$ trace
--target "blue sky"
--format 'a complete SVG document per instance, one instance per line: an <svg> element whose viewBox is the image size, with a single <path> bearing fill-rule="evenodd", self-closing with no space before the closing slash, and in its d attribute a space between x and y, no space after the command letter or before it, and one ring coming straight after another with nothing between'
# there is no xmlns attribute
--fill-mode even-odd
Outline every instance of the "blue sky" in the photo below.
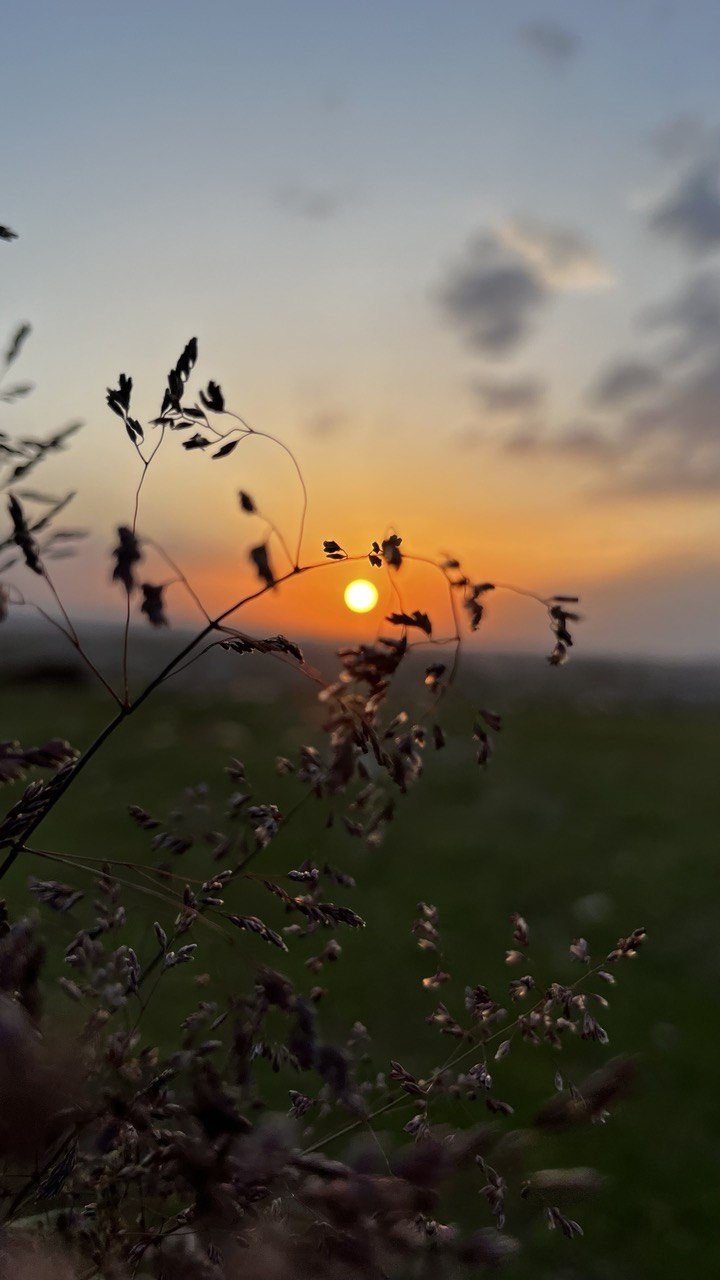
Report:
<svg viewBox="0 0 720 1280"><path fill-rule="evenodd" d="M407 524L420 501L422 537L436 536L430 515L441 460L454 501L437 517L444 535L521 569L523 540L533 539L529 575L538 576L540 553L566 579L584 575L606 610L607 634L598 623L597 645L643 650L644 624L627 620L627 584L640 579L659 606L668 571L683 602L693 577L700 636L690 647L710 651L717 617L704 586L717 554L720 451L708 423L720 401L712 356L695 372L667 354L689 311L682 299L702 274L707 291L717 288L712 195L718 176L720 6L710 2L496 3L474 0L266 3L29 3L3 12L0 84L4 129L2 218L22 234L0 261L2 324L29 318L35 331L21 370L38 385L34 396L12 410L21 429L81 416L89 426L72 465L86 480L83 513L94 521L122 498L126 464L103 405L103 389L122 367L133 373L152 413L168 365L191 333L199 333L206 374L221 380L240 410L303 448L316 492L352 457L351 481L358 492L352 532L388 516ZM214 473L195 471L190 482L182 456L170 465L170 478L199 505L193 545L214 556L226 534L204 518L200 500L211 502ZM624 362L647 398L599 400L596 388ZM669 621L667 636L646 641L664 652L687 647L684 628ZM510 339L488 338L489 295L493 317L508 314ZM712 190L672 212L702 170ZM561 504L575 532L560 539L552 515ZM327 498L329 518L340 519L348 502L333 491ZM169 522L173 504L158 492L158 520ZM514 410L498 409L497 388L510 391ZM387 478L403 467L410 497Z"/></svg>

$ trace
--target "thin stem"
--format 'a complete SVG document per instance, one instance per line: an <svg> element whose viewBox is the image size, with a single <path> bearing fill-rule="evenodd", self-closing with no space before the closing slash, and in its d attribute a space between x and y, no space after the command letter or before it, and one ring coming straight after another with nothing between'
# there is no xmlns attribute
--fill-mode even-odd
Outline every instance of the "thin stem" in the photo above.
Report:
<svg viewBox="0 0 720 1280"><path fill-rule="evenodd" d="M297 567L298 556L293 557L284 536L279 528L273 521L257 508L255 508L254 514L265 521L269 529L277 538L293 570ZM245 421L229 411L224 410L223 415L238 418L242 426L242 433L239 438L238 444L252 436L260 436L265 434L256 431L248 425ZM206 412L204 418L205 427L217 437L215 443L226 440L237 432L239 428L234 428L227 432L221 432L211 424ZM299 467L295 464L299 474ZM300 476L301 483L303 483L302 476ZM280 440L275 442L281 444Z"/></svg>
<svg viewBox="0 0 720 1280"><path fill-rule="evenodd" d="M135 493L133 517L131 528L133 536L136 537L141 492L150 466L163 442L166 428L163 426L158 439L147 460L136 443L136 450L142 462L143 467ZM124 706L129 705L129 683L128 662L131 607L131 592L126 589L126 605L122 649L122 669Z"/></svg>
<svg viewBox="0 0 720 1280"><path fill-rule="evenodd" d="M254 429L241 415L227 409L220 410L223 416L235 419L239 423L242 430L241 440L251 436L268 440L283 450L290 459L296 472L302 494L302 507L295 556L291 554L281 533L271 521L266 521L280 541L295 572L299 571L303 539L309 501L306 483L296 456L285 442L270 433ZM240 429L236 428L224 433L211 425L207 413L203 412L203 420L206 428L217 437L216 443L221 440L226 440Z"/></svg>
<svg viewBox="0 0 720 1280"><path fill-rule="evenodd" d="M443 564L430 558L409 553L403 553L403 558L413 563L425 564L435 569L442 574L447 586L450 609L454 627L454 634L446 641L438 641L416 642L409 647L415 648L424 643L433 644L454 644L453 660L447 680L439 689L436 701L445 696L452 687L456 679L459 666L462 640L457 605L455 600L453 582L447 570ZM430 714L429 710L426 715Z"/></svg>
<svg viewBox="0 0 720 1280"><path fill-rule="evenodd" d="M237 600L212 619L172 658L131 703L127 701L121 705L118 712L55 787L45 807L41 809L10 848L0 868L0 880L7 874L21 851L23 845L40 825L79 775L84 770L107 740L126 719L137 711L152 694L198 646L224 622L245 605L257 600L292 578L329 566L364 561L365 553L346 557L343 561L323 560L300 566ZM429 564L444 571L436 562L424 557L407 555L403 558ZM160 440L145 468L141 482L147 471L147 467L157 451Z"/></svg>
<svg viewBox="0 0 720 1280"><path fill-rule="evenodd" d="M435 1087L446 1071L467 1057L477 1052L500 1037L517 1027L521 1019L541 1007L547 1001L544 995L529 1009L479 1043L475 1042L468 1048L450 1055L444 1064L433 1071L427 1085L426 1095ZM404 1102L411 1106L411 1102L405 1092L400 1092L367 1116L363 1117L318 1141L303 1151L303 1155L310 1154L324 1147L334 1141L356 1130L370 1120L395 1108ZM568 989L573 990L603 969L606 961L601 962L581 975Z"/></svg>
<svg viewBox="0 0 720 1280"><path fill-rule="evenodd" d="M257 513L266 523L270 532L275 534L292 568L295 569L297 563L296 559L294 560L286 541L280 530L272 520L258 510Z"/></svg>
<svg viewBox="0 0 720 1280"><path fill-rule="evenodd" d="M293 452L281 439L265 432L255 432L255 434L272 441L282 449L292 461L299 481L302 493L302 508L298 534L294 565L295 571L299 573L299 565L301 553L309 499L306 484L299 464Z"/></svg>
<svg viewBox="0 0 720 1280"><path fill-rule="evenodd" d="M75 855L69 854L60 854L31 847L25 844L21 851L49 860L84 871L96 878L99 874L96 867L87 865ZM182 899L165 894L159 890L135 883L113 873L113 879L123 886L156 898L171 906L176 910L183 907ZM198 913L199 918L209 927L230 937L219 925Z"/></svg>
<svg viewBox="0 0 720 1280"><path fill-rule="evenodd" d="M249 435L269 440L283 450L290 459L296 472L302 494L302 508L295 557L288 556L296 572L300 571L300 558L309 501L307 487L300 466L294 453L284 441L268 432L256 430L241 416L228 410L223 410L224 414L237 420Z"/></svg>
<svg viewBox="0 0 720 1280"><path fill-rule="evenodd" d="M518 586L510 583L496 582L494 586L496 590L504 590L517 595L532 599L546 607L551 603L551 599L540 596L536 593Z"/></svg>
<svg viewBox="0 0 720 1280"><path fill-rule="evenodd" d="M363 1126L367 1121L375 1119L404 1102L409 1106L414 1104L407 1094L403 1093L393 1097L377 1108L368 1115L350 1123L341 1129L316 1142L303 1150L302 1155L309 1155L323 1148L331 1142L341 1138Z"/></svg>
<svg viewBox="0 0 720 1280"><path fill-rule="evenodd" d="M181 674L198 661L213 649L221 646L224 642L221 640L215 640L204 647L185 662L168 672L164 679L166 680Z"/></svg>
<svg viewBox="0 0 720 1280"><path fill-rule="evenodd" d="M131 608L131 593L130 586L126 585L125 615L123 632L122 651L123 706L127 706L129 701L128 655ZM132 532L135 537L139 508L139 500L142 487L147 471L148 464L143 458L143 470L135 493L134 510L132 524Z"/></svg>
<svg viewBox="0 0 720 1280"><path fill-rule="evenodd" d="M50 802L29 823L17 840L13 842L0 868L0 881L11 868L26 842L53 808L82 770L86 767L108 739L125 719L129 713L129 709L121 705L118 712L81 756L72 768L68 769L61 781L54 786Z"/></svg>
<svg viewBox="0 0 720 1280"><path fill-rule="evenodd" d="M324 688L325 682L322 676L305 662L298 664L296 660L280 652L271 650L262 655L280 662L295 671L299 672L315 683ZM220 639L213 641L172 671L167 674L165 681L183 673L213 649L226 646L229 641ZM232 637L254 644L254 639L234 628L219 626L217 629ZM258 644L257 652L262 652Z"/></svg>
<svg viewBox="0 0 720 1280"><path fill-rule="evenodd" d="M57 605L64 620L72 640L76 647L80 646L79 638L72 622L64 606L57 590L44 563L42 566L42 573L45 581Z"/></svg>
<svg viewBox="0 0 720 1280"><path fill-rule="evenodd" d="M18 588L18 597L13 601L14 605L34 609L48 623L63 635L74 648L82 660L118 705L122 706L121 698L93 662L83 647L71 623L43 566L43 575L58 603L63 615L67 619L70 629L68 630L41 606L34 602L26 600Z"/></svg>
<svg viewBox="0 0 720 1280"><path fill-rule="evenodd" d="M37 829L79 775L88 765L107 740L130 715L134 714L185 658L224 621L246 604L263 596L289 579L302 574L339 563L327 560L322 560L299 568L239 599L214 618L183 647L149 683L133 702L121 704L118 712L55 787L47 805L41 809L11 846L0 868L0 880L7 874L21 851L23 845ZM359 555L348 558L357 561L366 558Z"/></svg>
<svg viewBox="0 0 720 1280"><path fill-rule="evenodd" d="M315 793L312 788L304 794L280 820L278 825L279 829L286 827L295 815L307 802ZM247 873L246 869L249 865L263 850L264 846L257 844L254 848L249 851L241 861L235 872L236 875L247 875L247 878L255 878L251 873Z"/></svg>
<svg viewBox="0 0 720 1280"><path fill-rule="evenodd" d="M28 1183L18 1191L11 1201L3 1221L3 1226L9 1224L30 1194L39 1187L47 1171L56 1161L60 1160L75 1138L75 1128L61 1140L59 1145L42 1167L35 1172Z"/></svg>
<svg viewBox="0 0 720 1280"><path fill-rule="evenodd" d="M144 537L143 542L146 546L150 546L157 552L176 575L177 582L182 583L202 614L208 622L211 620L209 614L198 595L193 588L185 574L160 544L153 539Z"/></svg>
<svg viewBox="0 0 720 1280"><path fill-rule="evenodd" d="M94 857L86 855L63 854L53 850L47 850L24 846L23 851L43 857L50 858L60 861L81 857L84 863L101 867L121 867L132 870L137 870L160 880L178 880L184 884L191 883L201 885L205 883L205 879L172 872L168 870L148 867L147 864L125 859L119 859L107 857Z"/></svg>

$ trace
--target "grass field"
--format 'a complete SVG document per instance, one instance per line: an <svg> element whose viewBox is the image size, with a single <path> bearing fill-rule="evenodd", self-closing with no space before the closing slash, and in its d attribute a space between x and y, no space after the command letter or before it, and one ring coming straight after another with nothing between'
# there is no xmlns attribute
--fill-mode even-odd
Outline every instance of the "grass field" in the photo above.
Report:
<svg viewBox="0 0 720 1280"><path fill-rule="evenodd" d="M502 962L511 910L520 910L531 923L533 971L540 981L577 975L567 961L567 941L581 933L599 954L636 925L646 925L650 942L636 961L623 967L607 1019L612 1051L638 1054L641 1070L635 1094L603 1125L532 1152L534 1166L592 1162L608 1180L598 1197L577 1210L587 1235L571 1244L542 1228L533 1231L511 1275L601 1280L717 1274L720 1251L715 1226L720 1110L716 1080L717 896L717 765L720 734L715 711L684 708L600 711L548 705L510 715L490 771L479 776L467 741L451 735L446 751L430 758L425 779L378 852L370 853L339 830L324 831L320 813L308 805L265 854L267 870L284 870L306 856L324 857L356 876L359 888L349 901L368 920L368 931L343 934L343 960L322 976L331 993L321 1010L326 1034L344 1036L356 1018L368 1025L379 1068L392 1055L422 1072L444 1059L448 1046L423 1022L434 1001L418 984L427 969L408 931L420 897L439 905L453 983L441 995L451 1007L461 1008L465 982L499 986L509 975ZM272 758L297 746L307 705L299 697L290 706L226 700L213 695L210 700L164 698L124 728L42 829L43 846L98 857L147 857L147 840L125 817L128 801L165 816L186 786L207 781L221 813L228 786L221 771L230 756L260 755L264 767L252 771L259 796L291 804L299 784L272 776ZM34 741L60 731L81 747L104 721L104 708L90 692L6 686L0 692L2 736ZM558 1061L550 1050L523 1048L528 1072L507 1059L508 1095L521 1098L515 1119L521 1126L532 1117L533 1103L550 1094L557 1065L572 1076L573 1060L590 1067L608 1051L584 1045ZM236 947L213 939L222 974L216 985L240 990L247 979L241 953L249 947L274 964L258 940L241 937ZM140 951L151 954L149 923L163 912L141 897L132 902ZM172 999L174 977L154 1011L160 1038L179 1017ZM302 964L310 950L304 941L282 967L311 984ZM3 887L13 902L25 897L26 861ZM479 1197L461 1207L468 1220L486 1224L487 1208ZM264 895L261 914L277 926L280 916ZM53 919L48 926L72 933L73 922ZM110 833L112 849L98 844L98 832ZM33 873L51 875L49 864L35 863ZM251 894L246 909L261 911Z"/></svg>

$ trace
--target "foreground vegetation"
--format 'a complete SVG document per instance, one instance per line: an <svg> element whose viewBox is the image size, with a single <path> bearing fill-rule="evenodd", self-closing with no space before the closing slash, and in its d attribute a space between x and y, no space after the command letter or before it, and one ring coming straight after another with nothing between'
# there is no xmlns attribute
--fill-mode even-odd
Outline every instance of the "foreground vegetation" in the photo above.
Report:
<svg viewBox="0 0 720 1280"><path fill-rule="evenodd" d="M713 771L719 737L714 715L680 709L602 712L547 706L517 711L507 722L492 770L479 776L451 731L446 749L430 758L412 806L402 807L385 845L374 852L339 829L325 830L325 811L311 802L265 853L267 874L309 858L338 864L359 881L350 901L372 929L342 934L342 958L315 976L305 966L315 940L299 941L277 965L307 991L317 982L328 989L319 1006L325 1034L341 1042L357 1020L369 1029L374 1066L386 1071L390 1054L419 1075L438 1060L437 1031L423 1022L438 1001L419 984L428 969L409 932L419 898L434 902L439 910L448 969L474 981L507 981L502 964L511 912L520 911L531 923L534 971L554 978L566 963L568 930L602 946L637 921L646 926L653 942L631 971L631 983L604 1018L613 1047L638 1056L640 1069L633 1094L607 1123L580 1134L545 1139L535 1164L594 1164L608 1183L576 1211L587 1234L570 1245L531 1223L527 1248L508 1274L605 1280L634 1273L673 1278L681 1267L707 1275L720 1260L720 1247L708 1241L715 1160L712 1135L718 1116L711 1007L717 966L713 902L716 829ZM92 858L107 852L97 847L98 831L111 836L115 858L147 859L148 837L126 819L128 800L166 819L185 787L208 783L210 804L221 814L229 792L223 769L230 758L252 754L256 789L265 778L282 807L298 797L296 781L273 776L276 753L291 755L304 738L312 705L299 690L292 714L268 704L160 696L153 712L115 740L43 826L43 845ZM3 687L3 736L42 741L60 723L70 739L82 744L102 724L104 709L90 691ZM558 1062L549 1048L527 1049L512 1079L515 1127L529 1125L539 1098L551 1094ZM204 947L203 967L212 975L203 998L220 1000L246 986L248 944L219 937ZM149 1006L153 1036L170 1044L187 1002L187 970L168 976L165 997ZM158 910L152 899L128 892L137 949L146 952ZM72 912L43 922L58 956L77 928ZM7 897L20 900L28 874L51 873L21 857L6 880ZM456 1206L468 1226L492 1221L476 1191ZM461 1003L462 989L450 985L440 993L449 1005ZM261 899L248 886L244 912L259 911ZM558 1065L572 1079L574 1046ZM191 876L196 854L190 851L182 871ZM377 1120L374 1141L383 1142L383 1120ZM582 1048L582 1072L588 1067L588 1045Z"/></svg>
<svg viewBox="0 0 720 1280"><path fill-rule="evenodd" d="M70 1253L82 1280L152 1274L160 1280L209 1280L254 1268L259 1280L441 1279L506 1262L518 1252L519 1236L506 1231L508 1199L516 1198L560 1238L583 1238L571 1202L598 1180L593 1170L529 1166L529 1138L505 1125L516 1112L506 1093L523 1050L582 1045L591 1061L608 1043L605 994L647 938L640 924L590 947L584 935L566 935L563 971L537 971L542 957L522 911L510 911L500 977L450 970L438 905L420 898L411 930L425 965L421 988L436 1001L425 1020L441 1038L440 1054L411 1070L384 1048L374 1064L361 999L348 1029L355 980L350 969L344 1023L331 1033L323 977L343 955L339 935L365 929L366 920L344 897L355 889L354 875L314 848L312 809L321 808L323 832L344 833L377 855L407 793L414 794L426 760L447 748L446 719L468 634L477 632L496 593L519 595L546 619L551 669L565 665L580 620L576 595L548 595L470 573L454 553L432 558L391 530L350 552L332 536L310 555L305 538L309 495L300 463L288 445L231 410L218 383L195 384L198 342L192 337L168 373L158 415L142 424L131 407L134 380L123 372L105 398L138 463L131 519L117 527L110 574L124 603L119 682L105 674L84 645L54 580L54 560L71 554L85 532L59 523L72 498L19 487L69 436L3 438L7 518L0 588L0 618L41 617L113 703L113 714L76 748L67 722L42 743L0 741L0 781L30 780L0 821L1 881L28 860L44 870L26 882L33 899L75 927L70 937L46 935L12 891L0 913L0 1091L3 1095L0 1268L11 1274L37 1225L29 1209L45 1206L47 1249ZM197 783L166 818L160 811L155 769L144 769L142 802L125 792L130 816L150 847L136 859L114 849L116 824L89 776L121 778L123 745L152 700L157 741L162 696L197 663L225 656L242 669L257 655L303 675L317 694L313 715L261 715L251 736L226 767L226 797ZM144 482L164 445L207 456L220 484L232 483L238 447L261 439L271 442L295 475L301 507L295 529L285 531L266 515L270 470L261 496L235 491L255 585L212 615L171 553L145 533ZM339 648L330 678L315 670L293 637L250 635L241 626L244 607L306 574L332 571L344 562L387 575L395 602L374 639ZM533 1122L540 1133L604 1124L636 1073L630 1058L614 1058L588 1076L586 1065L553 1074L553 1096ZM203 616L196 631L143 685L131 660L136 618L161 634L173 618L178 592ZM464 741L477 770L488 766L503 719L473 692L464 698ZM444 589L452 627L440 636L426 610L404 604L405 564L432 571ZM322 947L299 971L318 979L310 989L254 955L258 940L276 956L309 939ZM94 852L60 848L52 835L57 812L71 806L92 820ZM484 1199L491 1223L462 1225L451 1196L468 1182ZM45 1014L39 980L52 974L75 1014ZM385 975L363 975L363 996L396 998ZM400 1145L387 1150L373 1125L405 1119ZM16 362L30 329L21 324L6 350L3 374ZM205 771L213 765L194 734L186 758ZM153 919L123 901L128 893L154 906ZM390 935L376 928L374 946L385 953ZM167 1014L153 1025L147 1010L160 1002ZM260 776L272 741L273 778ZM458 812L447 806L442 821L455 826ZM495 1071L512 1054L510 1073ZM287 845L288 824L301 835ZM405 935L399 914L391 932Z"/></svg>
<svg viewBox="0 0 720 1280"><path fill-rule="evenodd" d="M45 439L2 436L7 510L0 620L32 612L50 626L114 705L111 720L72 675L60 697L57 668L33 669L18 696L9 680L0 753L0 783L21 785L0 823L0 1096L0 1274L53 1267L76 1280L214 1280L250 1272L259 1280L450 1280L507 1262L517 1273L606 1277L623 1242L623 1270L637 1253L622 1226L647 1214L640 1236L655 1239L655 1213L671 1232L662 1253L684 1248L687 1214L675 1225L661 1185L649 1184L632 1138L603 1139L638 1078L645 1098L657 1104L646 1064L677 1053L692 1005L657 999L651 981L665 970L678 997L677 958L662 943L641 997L616 1015L605 995L668 911L656 902L665 848L655 836L672 788L648 805L642 769L675 767L678 734L640 741L631 717L518 716L522 739L507 733L485 690L457 684L466 635L478 630L497 591L522 595L546 616L550 668L563 666L574 644L578 599L477 578L453 555L430 558L391 530L350 553L331 536L310 557L304 542L309 497L300 463L288 446L229 409L217 382L191 390L199 344L192 337L168 373L159 415L143 424L132 411L133 379L122 372L106 399L135 453L138 468L130 521L117 527L111 576L124 602L118 681L104 673L85 647L53 578L53 560L69 555L84 532L58 523L73 494L58 498L18 486L74 434L75 426ZM212 615L170 552L144 533L143 482L164 444L223 461L258 438L271 442L295 474L301 503L297 528L283 531L245 489L236 493L256 585ZM300 575L331 570L341 561L388 575L395 603L374 640L340 648L329 684L293 639L241 631L242 608ZM317 700L277 685L275 699L231 700L216 706L188 669L207 656L302 673ZM139 686L131 656L135 616L162 634L180 591L203 617L195 633ZM453 626L440 637L426 611L403 603L406 561L440 576ZM631 1168L637 1187L613 1193L607 1230L589 1208L595 1234L560 1262L556 1251L583 1240L582 1203L602 1185L603 1156L610 1173ZM486 798L483 776L501 734L507 761ZM1 377L16 361L30 331L22 324L7 347ZM623 1056L608 1057L609 1037L627 1031ZM27 912L28 896L42 907L43 923ZM233 465L221 464L219 483L233 482ZM202 698L184 702L180 677ZM666 849L674 867L681 842Z"/></svg>

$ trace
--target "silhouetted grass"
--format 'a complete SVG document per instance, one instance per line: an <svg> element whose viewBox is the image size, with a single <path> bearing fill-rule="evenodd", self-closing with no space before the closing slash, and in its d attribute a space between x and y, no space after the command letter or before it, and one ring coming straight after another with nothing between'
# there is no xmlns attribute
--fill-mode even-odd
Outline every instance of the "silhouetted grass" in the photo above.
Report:
<svg viewBox="0 0 720 1280"><path fill-rule="evenodd" d="M720 1261L712 1230L718 1110L713 1011L717 968L715 896L717 833L715 771L720 735L714 714L679 709L588 713L565 707L520 710L508 719L493 770L479 783L462 743L450 736L447 748L429 761L423 785L396 818L391 851L367 851L357 840L324 831L320 805L280 836L267 858L288 866L331 855L359 881L351 903L367 920L374 938L344 933L342 965L326 968L321 980L332 992L322 1011L327 1033L341 1038L356 1018L368 1025L378 1066L392 1054L419 1071L436 1051L433 1031L422 1023L435 1002L417 981L427 971L409 933L419 885L438 905L449 963L469 978L497 971L497 958L507 944L507 915L518 908L531 920L536 971L554 972L563 956L569 927L590 939L617 936L628 919L642 919L653 939L630 975L633 996L614 1000L605 1020L613 1046L640 1056L640 1074L633 1096L606 1125L563 1137L557 1163L593 1163L609 1181L601 1195L581 1207L585 1238L568 1245L536 1227L517 1267L517 1275L583 1277L711 1275ZM123 856L141 856L147 841L123 817L128 799L161 813L174 806L181 788L204 780L213 786L230 754L244 754L250 742L270 777L276 747L291 753L310 712L300 692L294 712L273 705L160 697L153 711L117 740L78 785L74 800L48 819L46 841L81 855L97 855L99 830L114 836ZM52 724L62 724L73 741L88 740L104 711L92 692L3 689L3 730L41 741ZM529 1121L537 1097L551 1092L555 1066L571 1071L573 1045L558 1060L550 1050L526 1051L512 1082L517 1123ZM213 973L208 999L243 985L239 945L213 940L202 964ZM152 1034L171 1044L178 1016L167 996L149 1007ZM141 896L131 899L138 946L145 947L155 911ZM281 959L284 972L301 979L312 940ZM458 1206L468 1226L485 1217L485 1208L475 1199ZM61 918L45 926L71 935L74 926ZM11 872L18 890L29 868Z"/></svg>

